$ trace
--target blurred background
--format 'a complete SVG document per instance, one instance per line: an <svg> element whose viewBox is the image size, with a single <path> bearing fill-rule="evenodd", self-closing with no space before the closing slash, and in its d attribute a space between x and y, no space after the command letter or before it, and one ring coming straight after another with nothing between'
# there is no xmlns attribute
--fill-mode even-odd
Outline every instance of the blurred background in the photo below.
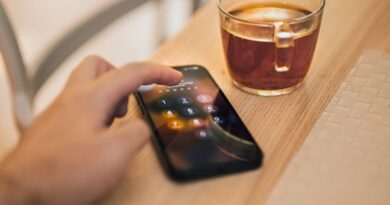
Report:
<svg viewBox="0 0 390 205"><path fill-rule="evenodd" d="M135 8L114 21L83 44L67 58L64 62L48 80L39 91L34 100L34 112L38 113L47 106L60 91L72 69L87 55L94 54L103 56L111 62L118 66L127 62L144 60L148 58L162 42L179 32L196 10L207 1L203 0L151 0L142 2ZM82 22L120 1L118 0L36 0L32 1L26 0L1 0L13 25L26 66L28 74L32 75L41 59L46 56L49 48ZM13 147L17 141L18 133L13 117L9 83L3 60L0 57L0 152L5 152ZM1 157L5 153L0 153Z"/></svg>

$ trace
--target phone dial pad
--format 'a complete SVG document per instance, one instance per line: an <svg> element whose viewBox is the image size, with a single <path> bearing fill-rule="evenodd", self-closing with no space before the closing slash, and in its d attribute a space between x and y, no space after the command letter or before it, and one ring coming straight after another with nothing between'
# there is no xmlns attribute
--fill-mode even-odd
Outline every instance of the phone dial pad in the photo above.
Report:
<svg viewBox="0 0 390 205"><path fill-rule="evenodd" d="M212 121L217 124L221 125L226 121L223 117L218 115L219 108L213 104L213 98L206 94L199 94L194 99L188 96L182 96L174 98L168 98L166 97L160 98L156 103L160 110L161 108L161 116L167 120L167 127L172 130L179 130L183 129L187 126L194 129L194 133L196 137L203 138L207 138L206 121L202 116L213 114Z"/></svg>

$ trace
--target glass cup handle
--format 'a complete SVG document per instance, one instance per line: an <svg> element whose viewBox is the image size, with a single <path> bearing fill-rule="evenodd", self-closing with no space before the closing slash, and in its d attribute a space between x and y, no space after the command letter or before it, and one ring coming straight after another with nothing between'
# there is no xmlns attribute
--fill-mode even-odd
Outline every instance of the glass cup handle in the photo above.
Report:
<svg viewBox="0 0 390 205"><path fill-rule="evenodd" d="M290 69L293 58L294 37L294 33L289 29L287 24L283 23L280 23L275 25L275 33L274 38L276 47L275 52L275 70L278 72L286 72Z"/></svg>

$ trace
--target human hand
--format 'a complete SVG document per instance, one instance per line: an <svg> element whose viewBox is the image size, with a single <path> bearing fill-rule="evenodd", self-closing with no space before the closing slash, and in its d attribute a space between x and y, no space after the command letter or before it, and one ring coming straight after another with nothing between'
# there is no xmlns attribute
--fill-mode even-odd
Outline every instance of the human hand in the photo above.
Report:
<svg viewBox="0 0 390 205"><path fill-rule="evenodd" d="M118 70L101 58L92 56L87 58L75 69L63 91L48 109L43 112L33 123L24 135L16 149L6 158L0 166L0 204L68 204L77 205L93 203L104 194L108 192L125 173L128 163L145 143L149 134L148 129L144 122L139 119L130 119L113 128L109 126L114 116L123 116L127 111L127 105L126 100L131 93L135 92L140 85L154 83L170 85L176 84L182 79L182 74L166 66L149 63L137 63L129 64Z"/></svg>

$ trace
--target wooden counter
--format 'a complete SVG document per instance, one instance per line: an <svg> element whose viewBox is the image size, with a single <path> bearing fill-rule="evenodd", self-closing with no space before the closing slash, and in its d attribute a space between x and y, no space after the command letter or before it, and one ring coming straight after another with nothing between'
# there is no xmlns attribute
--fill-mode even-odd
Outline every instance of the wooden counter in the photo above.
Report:
<svg viewBox="0 0 390 205"><path fill-rule="evenodd" d="M230 78L227 72L223 57L219 31L218 12L214 1L208 4L197 13L189 24L179 35L165 43L150 60L172 65L189 64L201 64L208 68L258 142L265 154L265 160L262 168L255 171L183 184L177 184L169 180L164 174L150 143L145 147L129 167L128 175L118 187L106 198L102 204L112 205L117 204L147 205L152 204L178 204L182 205L191 204L197 205L204 204L236 205L247 204L264 204L272 191L277 181L294 155L300 148L310 130L333 96L363 50L368 49L379 49L390 52L390 1L386 0L369 1L365 0L327 0L320 34L315 56L309 73L303 85L296 91L288 95L277 97L259 97L242 92L232 85ZM136 105L133 100L130 104L130 112L129 117L140 116Z"/></svg>

